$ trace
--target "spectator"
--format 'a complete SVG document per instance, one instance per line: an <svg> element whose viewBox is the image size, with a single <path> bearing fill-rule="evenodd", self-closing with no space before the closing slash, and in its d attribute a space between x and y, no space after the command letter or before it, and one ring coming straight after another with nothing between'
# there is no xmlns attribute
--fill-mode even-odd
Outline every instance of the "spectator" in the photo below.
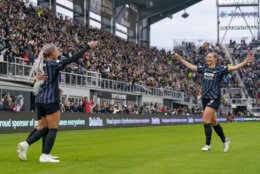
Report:
<svg viewBox="0 0 260 174"><path fill-rule="evenodd" d="M95 96L93 96L93 100L90 102L89 103L87 96L86 98L86 102L83 95L82 97L82 99L85 109L85 113L91 113L92 109L91 110L92 105L94 105Z"/></svg>

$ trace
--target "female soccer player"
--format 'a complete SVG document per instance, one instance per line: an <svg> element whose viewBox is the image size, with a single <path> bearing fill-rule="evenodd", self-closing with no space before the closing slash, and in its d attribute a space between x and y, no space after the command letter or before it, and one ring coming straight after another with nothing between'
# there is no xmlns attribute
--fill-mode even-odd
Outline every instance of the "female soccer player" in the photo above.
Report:
<svg viewBox="0 0 260 174"><path fill-rule="evenodd" d="M38 124L36 128L32 130L26 140L28 140L36 131L45 128L43 127L47 127L48 126L43 124L45 123L42 121L42 117L41 113L37 111L37 114ZM40 71L38 75L34 77L34 86L37 80L42 81L42 82L48 79L48 75L41 72ZM32 46L34 43L33 39L32 41L29 42L28 49L28 57L30 61L36 60L35 59L32 53ZM18 157L22 160L26 160L26 153L24 156L22 152L21 154L21 150L18 145L18 149L17 151ZM43 152L47 135L46 133L46 135L42 137L42 152ZM50 157L54 159L58 159L60 157L49 155ZM63 91L60 87L59 90L61 96L63 92ZM35 88L35 86L33 87ZM35 91L35 89L33 90Z"/></svg>
<svg viewBox="0 0 260 174"><path fill-rule="evenodd" d="M50 153L54 144L58 129L59 122L60 118L60 110L59 106L60 100L59 88L58 83L59 71L63 69L67 65L72 62L73 62L82 57L85 52L91 48L95 48L97 46L97 42L92 41L87 44L87 46L73 56L62 61L56 59L58 58L58 54L57 47L52 44L48 44L43 47L40 53L31 70L31 74L37 73L38 69L44 72L48 75L48 79L43 83L39 92L36 98L37 110L41 113L43 122L46 127L42 129L38 130L27 140L18 144L20 150L18 156L26 156L27 151L29 146L33 143L41 138L47 134L47 137L45 143L44 149L42 154L40 157L39 162L45 163L46 162L61 162L57 160L50 157Z"/></svg>
<svg viewBox="0 0 260 174"><path fill-rule="evenodd" d="M211 140L212 131L211 124L215 131L221 139L223 143L224 148L224 152L228 152L227 151L229 147L230 140L227 138L225 136L222 128L218 122L216 112L219 108L221 95L221 83L223 76L229 72L239 69L247 65L247 63L253 62L253 56L248 56L245 61L237 65L228 67L226 66L219 66L218 56L215 52L211 52L207 54L206 61L206 66L198 66L193 65L182 58L177 54L173 54L172 58L182 63L191 70L196 71L203 74L203 85L202 94L203 116L203 122L205 131L206 139L206 145L200 150L205 151L211 151L211 144L210 146Z"/></svg>

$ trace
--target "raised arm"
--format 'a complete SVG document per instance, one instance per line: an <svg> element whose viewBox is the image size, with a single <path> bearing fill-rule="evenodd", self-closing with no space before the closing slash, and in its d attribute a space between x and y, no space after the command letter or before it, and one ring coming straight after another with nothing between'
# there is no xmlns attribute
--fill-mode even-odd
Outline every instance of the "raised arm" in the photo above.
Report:
<svg viewBox="0 0 260 174"><path fill-rule="evenodd" d="M239 69L247 65L247 63L253 62L253 56L248 56L245 61L241 62L243 63L236 64L238 65L228 67L228 72L234 71Z"/></svg>
<svg viewBox="0 0 260 174"><path fill-rule="evenodd" d="M177 54L174 54L172 57L172 58L181 62L189 69L195 71L197 71L197 66L194 65L190 63L182 58Z"/></svg>
<svg viewBox="0 0 260 174"><path fill-rule="evenodd" d="M71 57L66 59L62 61L62 68L71 63L74 62L83 56L85 52L92 48L95 48L97 46L97 42L92 41L88 43L86 47L81 50L76 54Z"/></svg>

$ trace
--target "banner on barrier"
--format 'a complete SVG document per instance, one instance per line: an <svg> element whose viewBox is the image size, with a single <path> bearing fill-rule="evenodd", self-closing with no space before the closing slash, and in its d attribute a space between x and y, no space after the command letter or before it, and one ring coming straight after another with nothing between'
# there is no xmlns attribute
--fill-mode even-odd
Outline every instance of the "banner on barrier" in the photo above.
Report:
<svg viewBox="0 0 260 174"><path fill-rule="evenodd" d="M185 124L202 123L202 119L194 116L188 116L155 115L131 115L117 114L113 115L105 114L81 114L65 113L61 115L61 119L59 125L59 130L80 130L87 129L108 128L131 127L149 126L158 125L166 125ZM36 118L36 113L20 112L21 113L5 112L0 112L0 133L13 133L28 132L38 125L38 121ZM236 121L260 121L260 117L237 117L233 119ZM218 122L225 122L228 120L225 118L218 118Z"/></svg>

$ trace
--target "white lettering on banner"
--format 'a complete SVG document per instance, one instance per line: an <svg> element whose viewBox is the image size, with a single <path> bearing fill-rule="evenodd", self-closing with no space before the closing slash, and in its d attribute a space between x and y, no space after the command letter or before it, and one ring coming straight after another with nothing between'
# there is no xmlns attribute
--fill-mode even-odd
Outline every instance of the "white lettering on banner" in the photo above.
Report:
<svg viewBox="0 0 260 174"><path fill-rule="evenodd" d="M73 125L75 127L79 125L85 125L85 120L81 120L80 119L76 120L68 120L67 119L68 125Z"/></svg>
<svg viewBox="0 0 260 174"><path fill-rule="evenodd" d="M160 119L157 117L152 117L152 124L160 124Z"/></svg>
<svg viewBox="0 0 260 174"><path fill-rule="evenodd" d="M103 120L101 118L97 117L95 118L89 117L89 125L90 127L103 126Z"/></svg>
<svg viewBox="0 0 260 174"><path fill-rule="evenodd" d="M106 123L107 125L111 125L124 124L124 125L127 124L148 124L150 123L150 119L131 119L125 118L127 119L106 119Z"/></svg>
<svg viewBox="0 0 260 174"><path fill-rule="evenodd" d="M15 130L16 128L17 127L28 127L29 125L29 121L21 120L17 120L19 121L12 121L12 126Z"/></svg>
<svg viewBox="0 0 260 174"><path fill-rule="evenodd" d="M187 119L176 119L172 118L168 119L166 118L162 118L162 123L186 123L187 121Z"/></svg>
<svg viewBox="0 0 260 174"><path fill-rule="evenodd" d="M257 119L255 118L248 118L244 117L244 121L255 121Z"/></svg>
<svg viewBox="0 0 260 174"><path fill-rule="evenodd" d="M115 99L119 99L126 100L126 95L117 94L113 94L112 92L112 98Z"/></svg>
<svg viewBox="0 0 260 174"><path fill-rule="evenodd" d="M7 128L5 127L9 128L12 127L14 130L19 127L36 127L38 125L38 121L34 119L30 120L13 120L9 119L8 121L4 121L0 120L0 128ZM79 125L85 125L85 120L81 120L80 119L76 120L62 120L59 122L59 126L73 126L75 127Z"/></svg>
<svg viewBox="0 0 260 174"><path fill-rule="evenodd" d="M7 120L9 121L0 121L0 127L11 127L11 119Z"/></svg>

